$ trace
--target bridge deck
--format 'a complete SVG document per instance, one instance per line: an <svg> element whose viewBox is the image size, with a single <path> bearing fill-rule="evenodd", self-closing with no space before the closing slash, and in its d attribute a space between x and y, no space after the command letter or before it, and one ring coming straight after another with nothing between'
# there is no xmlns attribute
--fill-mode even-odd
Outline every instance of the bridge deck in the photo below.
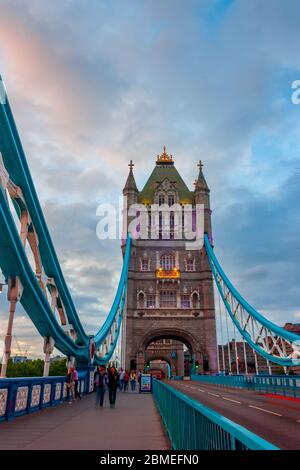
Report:
<svg viewBox="0 0 300 470"><path fill-rule="evenodd" d="M235 422L243 426L251 431L282 449L291 450L300 449L300 403L295 401L287 401L266 396L260 393L238 388L233 388L205 383L198 381L191 381L187 382L179 381L169 381L169 384L176 388L187 395Z"/></svg>
<svg viewBox="0 0 300 470"><path fill-rule="evenodd" d="M104 409L96 408L94 403L95 395L84 396L81 401L76 401L71 405L65 403L54 408L48 408L38 412L17 418L13 421L0 423L0 449L13 450L13 449L34 450L47 449L54 450L76 449L101 450L170 450L170 444L166 435L162 422L151 395L132 393L118 393L116 408L111 410L108 404L108 396L105 397Z"/></svg>

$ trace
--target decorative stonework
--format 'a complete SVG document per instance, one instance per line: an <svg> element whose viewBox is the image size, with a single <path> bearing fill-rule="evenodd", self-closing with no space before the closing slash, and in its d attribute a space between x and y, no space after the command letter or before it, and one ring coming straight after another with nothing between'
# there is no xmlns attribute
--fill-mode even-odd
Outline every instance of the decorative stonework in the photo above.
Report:
<svg viewBox="0 0 300 470"><path fill-rule="evenodd" d="M59 381L57 384L56 382L55 391L55 400L60 400L61 396L62 389L62 385Z"/></svg>
<svg viewBox="0 0 300 470"><path fill-rule="evenodd" d="M51 384L45 384L44 388L43 397L43 404L46 404L50 402L51 394Z"/></svg>
<svg viewBox="0 0 300 470"><path fill-rule="evenodd" d="M15 407L15 412L17 412L25 410L27 406L28 392L28 386L24 386L22 387L18 387L17 392L16 402Z"/></svg>
<svg viewBox="0 0 300 470"><path fill-rule="evenodd" d="M32 408L38 406L40 402L41 386L42 385L34 385L32 388L31 400L30 407Z"/></svg>
<svg viewBox="0 0 300 470"><path fill-rule="evenodd" d="M67 396L67 384L68 383L64 382L63 395L64 398L68 397Z"/></svg>
<svg viewBox="0 0 300 470"><path fill-rule="evenodd" d="M7 401L8 395L8 390L6 389L0 389L0 416L4 416L6 412Z"/></svg>

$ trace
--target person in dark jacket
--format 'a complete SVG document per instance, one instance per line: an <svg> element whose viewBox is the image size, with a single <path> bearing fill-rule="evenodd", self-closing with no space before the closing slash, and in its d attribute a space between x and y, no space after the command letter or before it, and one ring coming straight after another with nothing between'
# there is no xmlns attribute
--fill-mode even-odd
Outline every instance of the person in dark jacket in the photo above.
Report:
<svg viewBox="0 0 300 470"><path fill-rule="evenodd" d="M95 374L95 380L94 380L96 391L96 406L100 406L102 408L103 406L105 393L108 383L108 375L104 366L99 366L98 369Z"/></svg>
<svg viewBox="0 0 300 470"><path fill-rule="evenodd" d="M113 366L109 368L108 373L108 382L109 396L109 400L111 408L114 408L115 406L116 397L119 380L119 375L115 367Z"/></svg>
<svg viewBox="0 0 300 470"><path fill-rule="evenodd" d="M72 404L72 401L75 400L75 385L73 372L73 368L71 367L69 367L67 373L66 379L67 391L67 398L69 402L69 404Z"/></svg>

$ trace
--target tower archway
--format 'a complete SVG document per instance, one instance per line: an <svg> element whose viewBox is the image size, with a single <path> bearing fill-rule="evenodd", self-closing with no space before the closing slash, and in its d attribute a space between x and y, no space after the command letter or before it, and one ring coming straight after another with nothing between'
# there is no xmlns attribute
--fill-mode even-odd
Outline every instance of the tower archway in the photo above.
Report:
<svg viewBox="0 0 300 470"><path fill-rule="evenodd" d="M147 362L155 358L163 358L170 363L172 375L188 375L196 360L199 364L201 370L203 366L203 362L205 359L201 351L199 343L195 337L187 331L176 328L166 328L164 329L156 329L146 333L141 339L136 352L136 364L138 370L144 370Z"/></svg>

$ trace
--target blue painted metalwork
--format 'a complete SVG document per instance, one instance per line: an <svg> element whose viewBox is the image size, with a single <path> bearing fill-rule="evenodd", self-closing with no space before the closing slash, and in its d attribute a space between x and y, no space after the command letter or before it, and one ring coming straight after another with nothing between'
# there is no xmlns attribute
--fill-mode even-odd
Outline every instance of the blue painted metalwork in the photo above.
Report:
<svg viewBox="0 0 300 470"><path fill-rule="evenodd" d="M294 376L270 375L263 376L235 375L230 376L220 375L192 375L191 379L201 382L230 387L245 388L247 389L265 393L270 393L278 395L283 395L287 397L300 398L300 377Z"/></svg>
<svg viewBox="0 0 300 470"><path fill-rule="evenodd" d="M61 304L63 305L67 320L76 333L76 340L68 335L58 322L29 262L13 218L6 196L6 187L0 185L0 267L6 279L10 277L18 277L24 289L20 301L42 337L53 337L56 348L68 356L73 356L82 364L89 364L91 357L91 343L94 339L86 334L77 313L71 296L62 273L34 186L7 96L5 100L0 101L0 151L3 159L4 169L8 174L10 187L21 192L12 201L20 219L22 211L26 211L30 218L30 229L36 234L38 241L38 250L43 269L50 280L54 280ZM123 267L119 284L115 299L110 312L105 322L96 335L95 342L95 348L105 347L105 353L100 358L95 356L95 364L107 362L111 358L119 336L122 322L125 303L131 239L127 238Z"/></svg>
<svg viewBox="0 0 300 470"><path fill-rule="evenodd" d="M153 395L158 408L166 428L173 447L176 450L279 450L277 447L261 438L245 428L224 417L168 385L155 379L153 381Z"/></svg>
<svg viewBox="0 0 300 470"><path fill-rule="evenodd" d="M131 237L128 233L125 250L123 265L118 287L114 301L110 311L102 327L96 334L94 338L96 347L98 350L105 341L109 341L110 332L113 327L115 320L117 320L115 327L116 329L113 342L108 345L104 355L98 357L98 362L102 363L106 363L110 360L118 340L121 328L125 304L127 287L128 271L130 259L131 247Z"/></svg>
<svg viewBox="0 0 300 470"><path fill-rule="evenodd" d="M66 398L66 376L53 376L51 377L23 378L16 378L0 379L0 421L11 420L16 417L38 411L44 408L55 406L62 403ZM78 371L79 389L82 394L86 394L90 392L89 371Z"/></svg>
<svg viewBox="0 0 300 470"><path fill-rule="evenodd" d="M69 322L73 325L78 336L78 342L84 345L88 346L88 337L84 331L78 316L71 296L62 273L54 247L47 227L31 176L21 142L7 96L5 103L0 103L0 149L6 169L13 182L22 189L31 220L39 238L39 249L46 275L51 278L54 278L67 314Z"/></svg>
<svg viewBox="0 0 300 470"><path fill-rule="evenodd" d="M299 345L300 340L300 336L286 330L278 326L267 319L253 308L239 293L234 287L224 272L214 253L208 236L205 234L204 240L210 266L218 289L228 313L231 319L241 335L255 351L268 360L283 366L294 366L300 364L300 360L296 358L287 357L284 352L285 348L283 341L287 342L291 345L295 344ZM255 322L258 333L255 338L249 332L249 327L251 322ZM235 313L229 302L229 295L236 305ZM238 314L244 315L244 322L238 319ZM268 342L272 342L273 346L269 348ZM245 317L245 312L249 316ZM275 350L278 354L273 353Z"/></svg>

